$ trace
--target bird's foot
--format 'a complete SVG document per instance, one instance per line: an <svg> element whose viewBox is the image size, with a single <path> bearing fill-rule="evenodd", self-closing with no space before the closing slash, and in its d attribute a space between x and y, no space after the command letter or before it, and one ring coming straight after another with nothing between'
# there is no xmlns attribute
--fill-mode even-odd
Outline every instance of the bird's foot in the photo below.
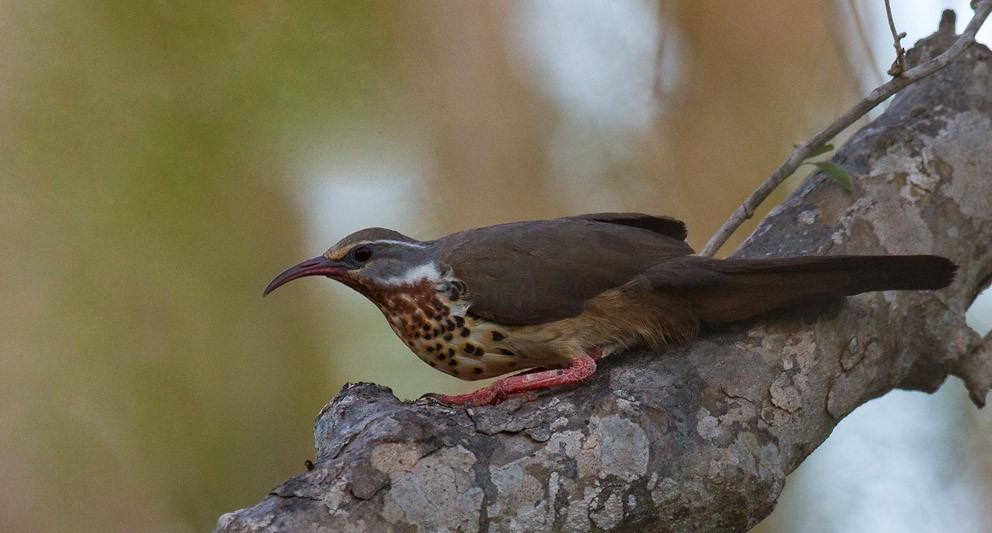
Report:
<svg viewBox="0 0 992 533"><path fill-rule="evenodd" d="M428 393L423 395L422 398L431 398L441 403L448 405L462 405L467 403L474 406L487 405L498 403L506 398L499 398L500 394L499 390L490 385L468 394L450 395L435 393Z"/></svg>
<svg viewBox="0 0 992 533"><path fill-rule="evenodd" d="M461 405L468 403L474 406L490 405L501 402L520 393L526 393L549 387L565 385L581 382L593 374L596 369L595 358L589 355L584 355L575 359L569 367L519 374L501 379L488 386L469 394L449 395L429 393L423 396L435 399L442 403L450 405Z"/></svg>

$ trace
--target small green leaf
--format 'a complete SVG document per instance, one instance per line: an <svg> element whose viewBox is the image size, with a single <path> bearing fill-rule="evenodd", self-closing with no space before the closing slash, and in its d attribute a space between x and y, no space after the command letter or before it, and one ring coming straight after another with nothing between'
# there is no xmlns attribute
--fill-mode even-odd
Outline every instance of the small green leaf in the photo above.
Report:
<svg viewBox="0 0 992 533"><path fill-rule="evenodd" d="M853 192L853 182L851 174L841 166L827 161L822 161L818 162L810 162L804 164L813 165L827 173L834 181L842 187L845 192L849 193Z"/></svg>
<svg viewBox="0 0 992 533"><path fill-rule="evenodd" d="M813 150L811 154L807 158L807 159L815 157L834 150L834 146L831 144L824 144Z"/></svg>

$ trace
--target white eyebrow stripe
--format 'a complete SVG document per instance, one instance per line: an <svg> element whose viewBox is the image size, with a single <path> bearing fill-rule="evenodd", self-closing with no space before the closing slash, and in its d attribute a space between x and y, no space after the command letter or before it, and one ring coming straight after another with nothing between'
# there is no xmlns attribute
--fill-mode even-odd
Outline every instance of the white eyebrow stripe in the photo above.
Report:
<svg viewBox="0 0 992 533"><path fill-rule="evenodd" d="M426 247L426 245L422 243L416 242L401 241L391 240L380 240L373 242L378 242L406 246L408 247L421 249Z"/></svg>
<svg viewBox="0 0 992 533"><path fill-rule="evenodd" d="M335 255L330 257L327 254L333 250L329 250L322 255L328 259L340 260L355 247L361 245L372 245L380 243L404 246L409 248L420 249L427 248L427 243L402 241L387 239L379 239L377 240L366 240L358 241L350 245L346 248L340 248L335 251Z"/></svg>
<svg viewBox="0 0 992 533"><path fill-rule="evenodd" d="M385 239L380 239L378 240L365 240L354 243L349 249L353 248L358 245L367 244L376 244L381 243L406 246L413 248L421 249L426 247L426 244L417 242L400 241Z"/></svg>

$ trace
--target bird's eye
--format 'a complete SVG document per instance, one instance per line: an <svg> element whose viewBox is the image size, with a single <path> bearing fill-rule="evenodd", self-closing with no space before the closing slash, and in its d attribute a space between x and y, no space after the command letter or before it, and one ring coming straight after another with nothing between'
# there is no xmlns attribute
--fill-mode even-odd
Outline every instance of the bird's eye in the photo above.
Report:
<svg viewBox="0 0 992 533"><path fill-rule="evenodd" d="M372 255L372 251L370 247L362 245L357 247L352 251L352 255L355 260L360 263L366 263L371 259Z"/></svg>

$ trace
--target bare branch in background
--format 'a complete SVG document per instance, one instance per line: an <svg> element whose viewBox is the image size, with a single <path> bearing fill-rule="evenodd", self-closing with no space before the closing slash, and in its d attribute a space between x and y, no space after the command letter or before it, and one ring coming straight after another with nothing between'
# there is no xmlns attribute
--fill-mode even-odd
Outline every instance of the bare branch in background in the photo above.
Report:
<svg viewBox="0 0 992 533"><path fill-rule="evenodd" d="M978 4L973 17L963 32L951 47L933 59L910 69L875 89L841 116L808 140L798 143L792 155L767 178L734 212L712 237L699 254L705 256L713 256L741 224L752 217L756 208L787 178L795 172L799 166L819 148L872 109L906 87L937 72L948 65L975 42L975 35L992 11L992 0L985 0ZM939 31L954 34L953 12L945 10Z"/></svg>
<svg viewBox="0 0 992 533"><path fill-rule="evenodd" d="M896 58L887 72L890 76L897 77L901 76L906 70L905 50L901 45L901 40L906 37L906 33L897 31L891 9L890 0L884 0L887 18L893 39L893 43L896 53Z"/></svg>
<svg viewBox="0 0 992 533"><path fill-rule="evenodd" d="M662 78L662 73L664 65L666 49L670 37L672 22L672 16L669 12L668 4L661 1L658 5L657 17L658 23L658 32L654 66L654 74L652 86L652 92L655 99L659 99L664 96L666 91L664 89L665 83Z"/></svg>
<svg viewBox="0 0 992 533"><path fill-rule="evenodd" d="M871 76L875 78L878 85L885 82L881 75L883 71L876 58L872 50L871 44L865 26L864 18L861 11L858 7L854 0L847 0L846 4L855 28L859 44L862 49L862 57L866 57L871 65ZM842 35L838 32L832 32L837 40L842 39ZM862 85L856 88L856 94L860 94L863 89ZM856 68L852 66L852 71L856 71Z"/></svg>

